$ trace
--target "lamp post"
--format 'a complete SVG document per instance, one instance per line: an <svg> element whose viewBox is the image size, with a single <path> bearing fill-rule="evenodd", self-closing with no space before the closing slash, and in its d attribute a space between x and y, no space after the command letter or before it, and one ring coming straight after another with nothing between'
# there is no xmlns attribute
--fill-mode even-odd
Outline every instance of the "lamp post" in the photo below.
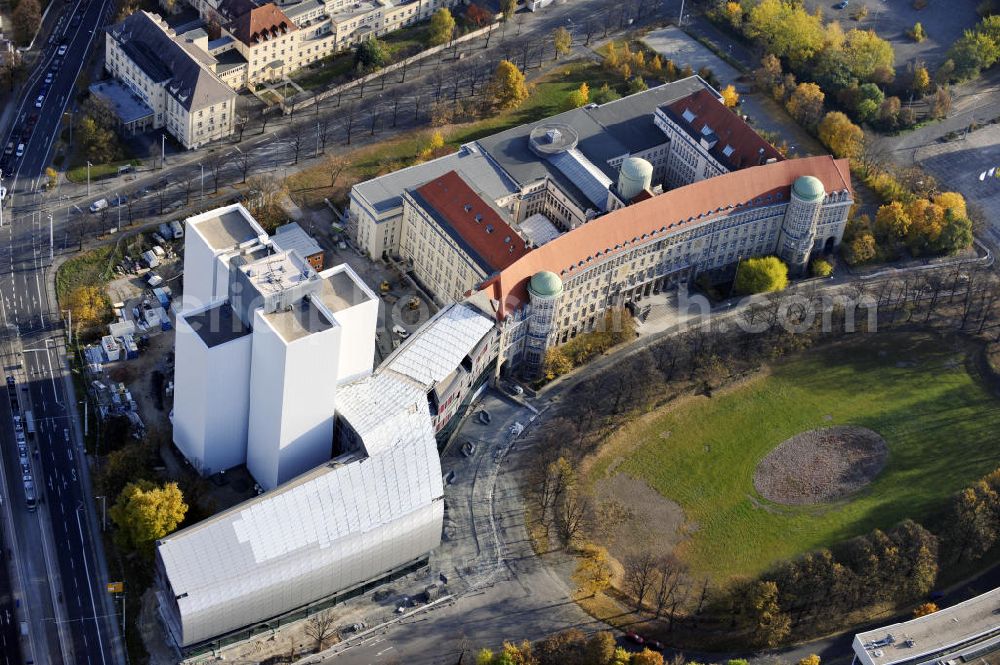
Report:
<svg viewBox="0 0 1000 665"><path fill-rule="evenodd" d="M120 195L116 192L115 196L116 196L117 207L118 211L117 232L120 232L121 228L121 215L122 201Z"/></svg>
<svg viewBox="0 0 1000 665"><path fill-rule="evenodd" d="M102 532L106 530L106 496L95 496L95 499L101 500L102 506Z"/></svg>
<svg viewBox="0 0 1000 665"><path fill-rule="evenodd" d="M204 164L200 164L201 173L200 177L201 195L201 199L204 199L205 192L204 191Z"/></svg>
<svg viewBox="0 0 1000 665"><path fill-rule="evenodd" d="M0 229L3 225L3 208L6 196L6 190L3 186L3 174L1 169L0 172Z"/></svg>
<svg viewBox="0 0 1000 665"><path fill-rule="evenodd" d="M89 198L91 192L90 185L90 169L92 165L91 161L87 161L87 194Z"/></svg>

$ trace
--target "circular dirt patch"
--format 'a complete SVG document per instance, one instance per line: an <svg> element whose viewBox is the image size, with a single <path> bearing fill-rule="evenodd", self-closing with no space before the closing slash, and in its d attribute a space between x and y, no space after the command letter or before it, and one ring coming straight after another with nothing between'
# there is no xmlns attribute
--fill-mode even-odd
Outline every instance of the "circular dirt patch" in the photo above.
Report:
<svg viewBox="0 0 1000 665"><path fill-rule="evenodd" d="M786 440L769 453L759 464L754 475L754 484L760 495L776 503L794 505L812 504L832 501L854 493L870 483L884 467L888 454L888 448L883 438L874 431L862 427L838 426L807 431Z"/></svg>

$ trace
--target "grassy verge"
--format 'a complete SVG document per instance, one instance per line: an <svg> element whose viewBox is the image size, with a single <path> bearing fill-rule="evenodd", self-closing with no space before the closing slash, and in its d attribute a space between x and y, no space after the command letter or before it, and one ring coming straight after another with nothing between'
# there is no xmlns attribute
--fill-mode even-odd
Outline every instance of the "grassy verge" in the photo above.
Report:
<svg viewBox="0 0 1000 665"><path fill-rule="evenodd" d="M347 82L351 78L351 74L354 70L354 54L351 50L326 57L317 62L315 69L305 68L299 71L301 75L295 77L296 82L306 90L310 90L325 87L330 84Z"/></svg>
<svg viewBox="0 0 1000 665"><path fill-rule="evenodd" d="M969 349L934 337L883 333L858 342L817 349L776 365L770 374L762 375L720 397L695 399L683 408L668 409L636 422L615 435L629 441L631 449L614 469L647 481L655 490L683 507L691 535L677 550L697 575L708 575L721 584L735 576L754 576L781 560L879 528L889 527L906 517L931 524L953 493L997 466L1000 453L984 445L1000 423L997 400L968 368ZM770 503L758 495L752 481L757 463L778 444L798 433L815 428L848 424L870 428L883 435L890 449L889 464L869 486L849 499L824 505L788 506ZM608 455L594 466L594 477L605 474L617 461Z"/></svg>
<svg viewBox="0 0 1000 665"><path fill-rule="evenodd" d="M103 178L117 175L119 167L128 165L137 166L141 165L141 161L136 159L126 159L105 164L97 164L90 167L90 178L92 182ZM81 166L76 166L70 169L66 173L67 178L70 182L79 183L87 182L88 170L86 163Z"/></svg>
<svg viewBox="0 0 1000 665"><path fill-rule="evenodd" d="M112 275L113 266L122 257L114 245L106 245L84 252L62 264L59 269L56 276L56 289L57 297L60 302L65 302L69 294L79 287L86 286L102 286L108 282Z"/></svg>

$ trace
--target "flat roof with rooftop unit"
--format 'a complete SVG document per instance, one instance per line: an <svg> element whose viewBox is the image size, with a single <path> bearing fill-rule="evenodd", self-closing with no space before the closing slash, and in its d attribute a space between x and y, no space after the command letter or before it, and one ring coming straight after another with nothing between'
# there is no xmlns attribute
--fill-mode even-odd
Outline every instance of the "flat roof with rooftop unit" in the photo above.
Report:
<svg viewBox="0 0 1000 665"><path fill-rule="evenodd" d="M867 665L915 665L971 662L988 653L1000 651L1000 587L958 604L919 618L894 624L855 635L853 646L855 654L853 663Z"/></svg>

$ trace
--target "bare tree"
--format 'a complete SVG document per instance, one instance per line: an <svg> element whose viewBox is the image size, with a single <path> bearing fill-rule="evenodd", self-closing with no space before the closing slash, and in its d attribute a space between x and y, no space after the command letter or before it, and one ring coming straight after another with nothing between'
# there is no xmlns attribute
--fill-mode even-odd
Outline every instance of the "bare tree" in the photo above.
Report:
<svg viewBox="0 0 1000 665"><path fill-rule="evenodd" d="M353 128L358 116L358 105L352 102L345 105L340 113L344 123L345 135L345 144L350 146L351 142Z"/></svg>
<svg viewBox="0 0 1000 665"><path fill-rule="evenodd" d="M190 201L190 196L192 191L194 187L194 177L186 177L182 179L182 185L185 195L185 205L189 205Z"/></svg>
<svg viewBox="0 0 1000 665"><path fill-rule="evenodd" d="M342 156L335 156L329 159L331 181L330 186L334 187L340 176L347 167L350 166L350 161Z"/></svg>
<svg viewBox="0 0 1000 665"><path fill-rule="evenodd" d="M319 612L310 617L306 622L305 631L306 635L316 641L315 651L319 652L323 650L326 640L333 635L335 628L334 624L336 619L331 610L327 609Z"/></svg>
<svg viewBox="0 0 1000 665"><path fill-rule="evenodd" d="M136 203L137 192L131 192L126 196L125 203L127 209L128 223L130 227L133 223L133 208Z"/></svg>
<svg viewBox="0 0 1000 665"><path fill-rule="evenodd" d="M248 174L254 164L254 160L251 153L247 151L238 151L234 161L241 174L241 183L246 183Z"/></svg>
<svg viewBox="0 0 1000 665"><path fill-rule="evenodd" d="M669 629L672 629L677 610L686 597L686 584L684 584L684 566L674 555L668 554L658 559L655 566L656 572L656 583L652 588L656 617L668 616L669 621Z"/></svg>
<svg viewBox="0 0 1000 665"><path fill-rule="evenodd" d="M333 128L333 124L329 116L322 116L317 119L316 129L317 133L317 154L324 154L326 146Z"/></svg>
<svg viewBox="0 0 1000 665"><path fill-rule="evenodd" d="M244 131L249 121L249 110L248 103L242 96L238 96L236 102L234 122L234 128L237 134L236 142L238 143L242 141Z"/></svg>
<svg viewBox="0 0 1000 665"><path fill-rule="evenodd" d="M557 531L564 546L569 546L582 535L590 523L592 516L592 502L590 498L574 487L566 492L561 502L557 505L556 520Z"/></svg>
<svg viewBox="0 0 1000 665"><path fill-rule="evenodd" d="M640 552L627 555L623 562L625 590L633 596L637 610L641 609L648 593L656 580L657 572L657 559L648 551L644 550Z"/></svg>
<svg viewBox="0 0 1000 665"><path fill-rule="evenodd" d="M370 128L370 135L374 136L377 128L381 112L381 107L380 100L377 99L369 108Z"/></svg>
<svg viewBox="0 0 1000 665"><path fill-rule="evenodd" d="M222 169L226 162L226 158L224 154L221 150L215 150L208 153L203 163L208 167L213 183L213 193L217 193L219 188L219 179Z"/></svg>
<svg viewBox="0 0 1000 665"><path fill-rule="evenodd" d="M305 132L301 123L295 124L294 122L289 129L289 142L293 155L293 164L298 164L305 138Z"/></svg>

